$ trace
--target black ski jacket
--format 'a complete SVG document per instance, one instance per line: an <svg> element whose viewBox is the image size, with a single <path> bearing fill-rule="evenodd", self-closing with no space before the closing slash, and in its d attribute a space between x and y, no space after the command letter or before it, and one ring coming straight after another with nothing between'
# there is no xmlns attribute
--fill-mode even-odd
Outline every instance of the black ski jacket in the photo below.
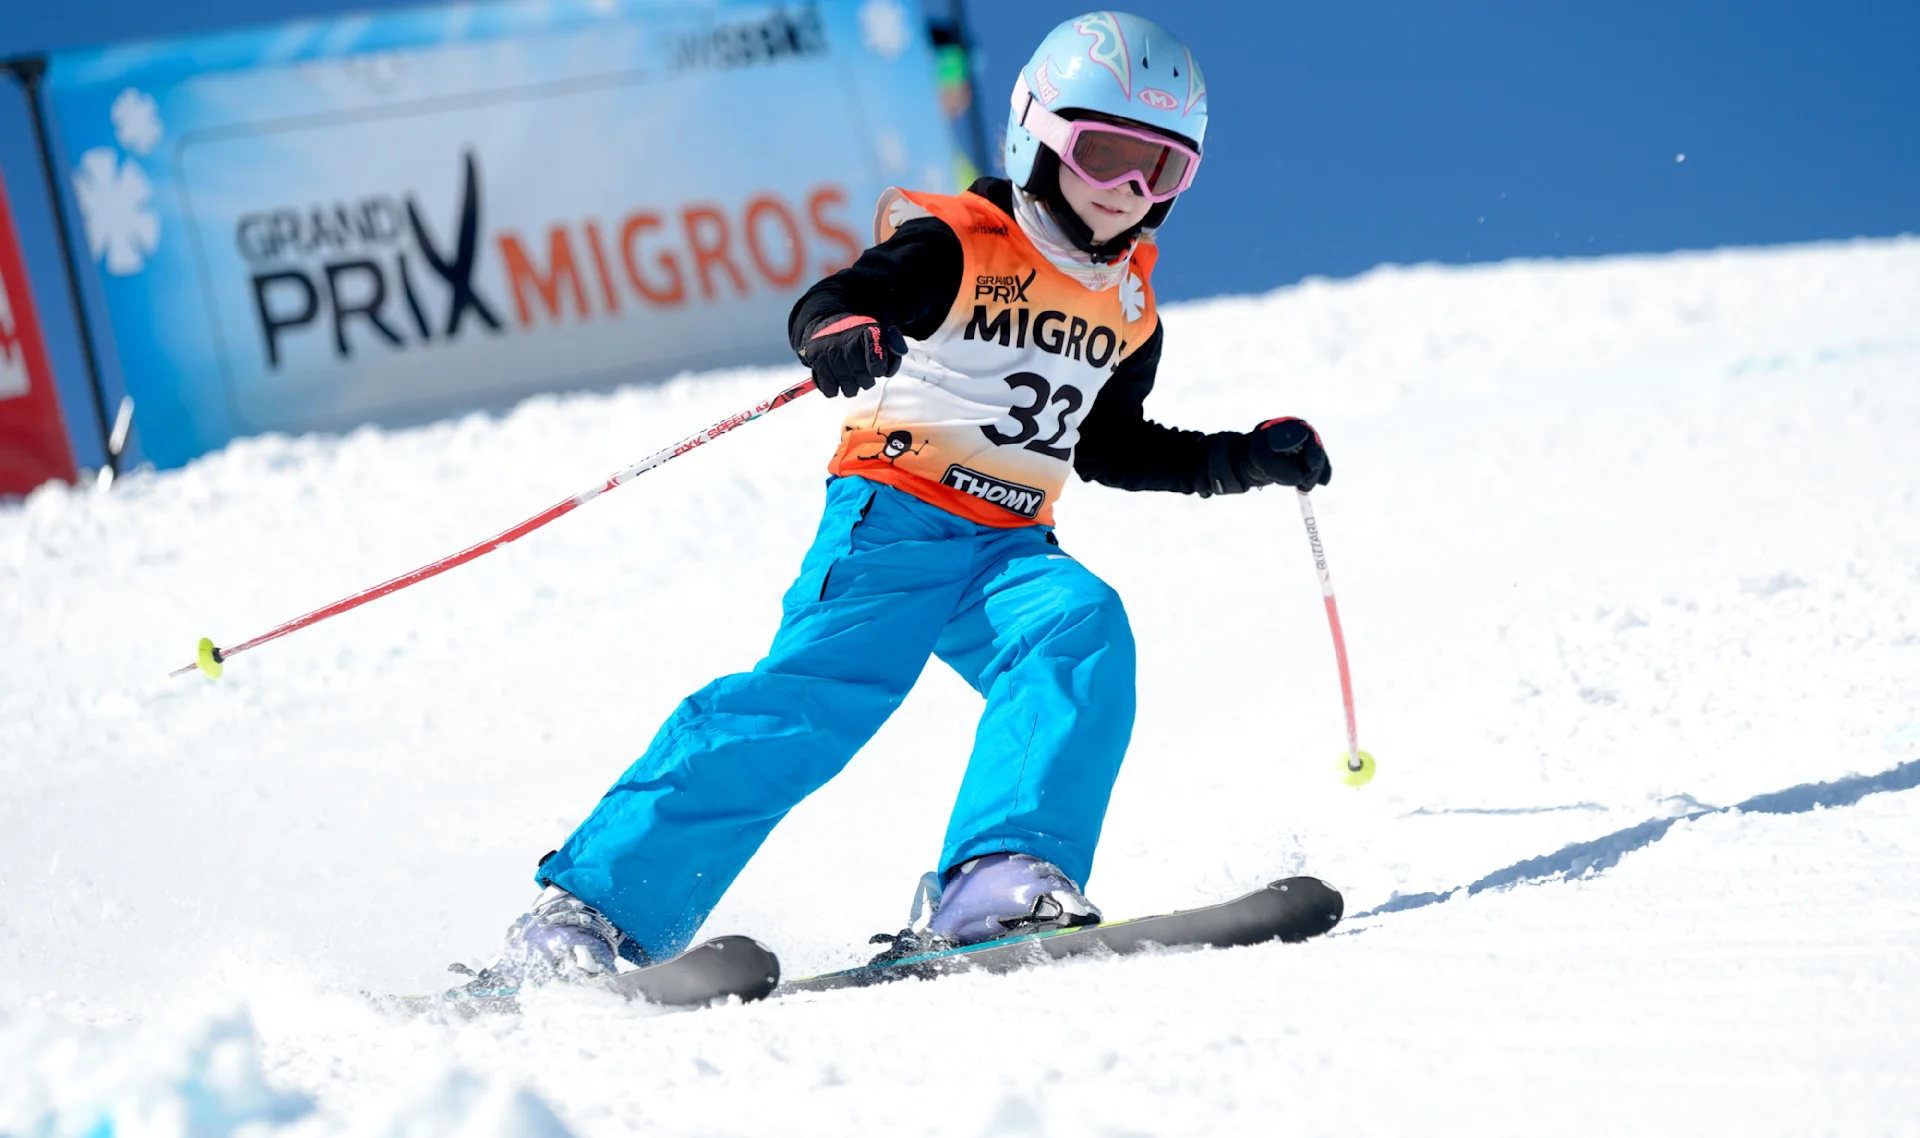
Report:
<svg viewBox="0 0 1920 1138"><path fill-rule="evenodd" d="M1236 460L1245 452L1246 436L1239 432L1206 433L1166 426L1146 418L1142 405L1153 388L1162 348L1164 325L1158 325L1144 345L1121 363L1102 388L1083 423L1072 461L1079 478L1126 490L1154 490L1209 495L1244 492L1248 487L1238 473ZM849 314L871 317L883 327L896 325L910 338L925 339L938 330L959 294L963 273L963 252L959 240L945 222L929 217L907 221L884 243L868 248L854 264L819 281L798 300L789 317L789 341L797 353L812 329L825 320ZM980 178L967 191L987 199L1013 220L1012 189L1005 178Z"/></svg>

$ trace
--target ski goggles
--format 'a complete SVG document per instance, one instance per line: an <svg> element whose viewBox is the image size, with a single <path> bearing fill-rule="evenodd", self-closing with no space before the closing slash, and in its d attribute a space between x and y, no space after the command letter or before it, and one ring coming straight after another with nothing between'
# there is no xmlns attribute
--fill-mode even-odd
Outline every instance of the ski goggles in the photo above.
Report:
<svg viewBox="0 0 1920 1138"><path fill-rule="evenodd" d="M1023 74L1015 85L1012 102L1021 125L1047 146L1078 176L1097 189L1110 189L1131 180L1152 203L1166 202L1190 187L1201 158L1198 151L1163 134L1096 120L1068 120L1042 106L1028 89Z"/></svg>

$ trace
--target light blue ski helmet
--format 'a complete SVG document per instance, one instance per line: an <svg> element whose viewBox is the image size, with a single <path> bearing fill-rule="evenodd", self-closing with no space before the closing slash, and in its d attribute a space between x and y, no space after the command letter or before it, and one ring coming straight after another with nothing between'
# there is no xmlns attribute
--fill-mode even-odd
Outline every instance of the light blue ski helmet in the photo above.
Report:
<svg viewBox="0 0 1920 1138"><path fill-rule="evenodd" d="M1026 89L1054 113L1092 112L1135 122L1201 146L1208 117L1207 90L1203 75L1186 44L1151 21L1128 13L1097 11L1064 21L1046 36L1020 73ZM1003 157L1008 177L1017 187L1028 185L1041 142L1021 124L1025 100L1016 97L1008 120Z"/></svg>

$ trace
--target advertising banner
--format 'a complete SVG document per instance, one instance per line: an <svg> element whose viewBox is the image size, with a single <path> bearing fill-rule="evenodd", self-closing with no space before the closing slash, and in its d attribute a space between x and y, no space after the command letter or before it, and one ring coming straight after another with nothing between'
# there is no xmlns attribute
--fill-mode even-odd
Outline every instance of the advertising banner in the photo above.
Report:
<svg viewBox="0 0 1920 1138"><path fill-rule="evenodd" d="M519 0L301 23L266 30L56 54L47 79L126 387L136 402L143 456L168 468L244 434L413 422L475 407L497 407L534 392L609 385L720 365L788 359L783 322L794 299L817 277L850 263L869 240L874 203L889 184L952 189L952 149L936 98L932 51L923 22L903 0L822 0L794 5L715 0Z"/></svg>
<svg viewBox="0 0 1920 1138"><path fill-rule="evenodd" d="M33 301L4 183L0 181L0 495L23 495L49 480L76 481L77 474Z"/></svg>

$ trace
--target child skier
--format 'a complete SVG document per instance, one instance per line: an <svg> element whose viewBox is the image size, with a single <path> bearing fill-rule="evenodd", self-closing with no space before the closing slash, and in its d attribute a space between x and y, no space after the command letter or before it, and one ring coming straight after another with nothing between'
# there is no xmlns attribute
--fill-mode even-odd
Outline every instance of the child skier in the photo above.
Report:
<svg viewBox="0 0 1920 1138"><path fill-rule="evenodd" d="M1306 489L1329 482L1331 466L1315 432L1300 419L1273 419L1249 432L1200 433L1166 427L1143 417L1163 344L1149 279L1158 252L1152 237L1198 169L1208 112L1204 78L1184 43L1144 18L1101 11L1062 23L1043 40L1016 82L1004 146L1007 179L982 178L959 196L889 190L879 205L876 246L805 293L790 315L790 340L823 394L849 403L816 537L787 596L773 646L752 671L718 679L679 704L647 749L535 875L544 892L511 930L492 975L528 980L613 970L617 955L641 964L678 955L781 817L842 769L905 697L931 654L955 668L987 701L922 919L896 939L894 954L1100 920L1082 891L1135 716L1135 645L1118 595L1058 546L1051 510L1070 473L1120 489L1227 495L1270 484Z"/></svg>

